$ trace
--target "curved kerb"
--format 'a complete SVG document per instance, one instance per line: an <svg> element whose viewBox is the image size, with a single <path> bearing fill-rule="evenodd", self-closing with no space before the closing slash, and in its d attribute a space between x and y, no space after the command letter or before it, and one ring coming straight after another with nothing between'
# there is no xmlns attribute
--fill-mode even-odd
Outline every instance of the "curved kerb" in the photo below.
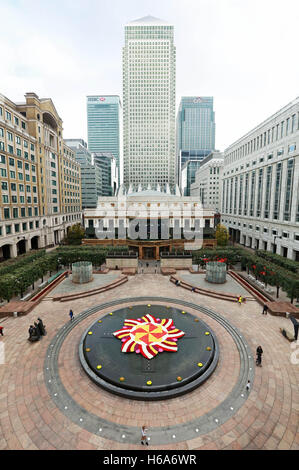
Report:
<svg viewBox="0 0 299 470"><path fill-rule="evenodd" d="M233 338L240 356L240 369L238 379L233 389L223 402L215 408L207 413L186 423L172 426L152 427L149 433L150 445L161 445L190 440L202 435L209 433L230 419L241 407L247 399L246 384L249 379L252 383L254 379L254 360L249 346L242 334L227 320L215 312L205 307L181 300L164 297L146 297L125 298L97 305L82 312L60 329L49 345L44 364L44 373L45 381L50 397L63 414L76 424L89 432L110 440L125 443L135 444L140 442L140 427L129 426L117 424L90 413L77 403L66 390L59 376L58 358L61 347L66 337L75 326L89 316L101 310L126 303L135 302L152 302L176 304L191 308L203 313L218 322Z"/></svg>

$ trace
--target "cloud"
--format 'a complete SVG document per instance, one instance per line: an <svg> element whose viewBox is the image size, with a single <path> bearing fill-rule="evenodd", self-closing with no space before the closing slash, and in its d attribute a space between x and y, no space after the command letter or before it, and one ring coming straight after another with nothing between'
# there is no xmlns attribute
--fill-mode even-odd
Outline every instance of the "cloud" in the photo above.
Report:
<svg viewBox="0 0 299 470"><path fill-rule="evenodd" d="M51 97L64 123L64 137L81 137L86 139L86 110L85 97L89 94L122 94L122 48L124 44L124 26L127 22L149 14L163 19L174 25L177 54L176 94L177 104L182 96L194 95L213 96L216 118L216 147L222 150L298 95L297 26L299 22L299 6L296 0L258 0L162 0L125 0L53 0L49 2L38 0L1 0L1 11L0 48L6 53L1 55L1 92L14 101L21 101L26 91L34 91L42 97Z"/></svg>

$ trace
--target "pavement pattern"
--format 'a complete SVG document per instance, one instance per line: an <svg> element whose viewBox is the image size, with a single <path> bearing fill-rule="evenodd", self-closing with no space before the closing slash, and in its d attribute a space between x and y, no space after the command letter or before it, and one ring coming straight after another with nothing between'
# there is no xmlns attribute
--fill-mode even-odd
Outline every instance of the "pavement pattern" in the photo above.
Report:
<svg viewBox="0 0 299 470"><path fill-rule="evenodd" d="M150 449L204 450L237 449L299 450L299 344L290 343L279 333L280 326L292 330L292 323L285 318L262 315L262 308L255 300L242 305L193 293L171 284L168 277L157 274L139 274L130 278L127 283L109 291L72 302L58 303L46 298L26 316L8 319L3 322L4 336L0 338L4 346L5 360L0 366L0 450L35 449L97 449L101 450L140 449L140 427L145 424L149 429ZM169 400L147 402L124 399L101 389L89 379L80 365L78 347L82 334L93 321L121 306L144 303L146 299L156 304L180 305L206 322L217 335L220 351L219 363L212 376L197 389L183 396ZM28 343L28 328L39 316L43 319L48 334L36 343ZM254 362L255 350L258 345L262 345L263 355L262 367L256 367ZM71 307L76 318L71 323L68 314ZM251 391L245 389L246 379L251 379Z"/></svg>

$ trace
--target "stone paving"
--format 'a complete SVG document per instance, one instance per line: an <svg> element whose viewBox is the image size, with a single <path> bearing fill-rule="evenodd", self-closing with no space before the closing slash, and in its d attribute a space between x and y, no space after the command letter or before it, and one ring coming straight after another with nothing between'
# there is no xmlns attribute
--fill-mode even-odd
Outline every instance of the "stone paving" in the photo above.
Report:
<svg viewBox="0 0 299 470"><path fill-rule="evenodd" d="M139 427L144 424L149 427L150 448L161 449L203 450L232 449L299 450L299 344L291 344L280 334L279 327L292 329L291 321L284 318L261 314L262 307L254 301L241 305L192 293L170 283L168 277L157 274L140 274L130 277L127 283L112 290L73 302L58 303L46 298L27 316L6 319L4 335L0 340L4 345L5 361L0 367L0 450L33 449L141 449ZM130 298L141 297L163 297L173 300L173 306L186 302L205 307L236 328L253 354L260 343L264 350L262 367L252 367L252 387L249 393L245 390L239 406L235 406L227 415L221 414L221 409L237 385L244 360L234 338L218 319L190 306L190 312L204 320L216 333L220 348L220 358L215 372L202 386L190 393L174 399L154 402L144 402L124 399L108 393L91 382L82 369L78 357L78 345L82 334L91 322L112 310L108 303L122 301L122 305L130 305ZM55 338L64 330L68 333L63 336L57 360L57 377L70 401L61 406L48 383L47 359ZM29 326L39 315L46 325L47 335L38 342L30 344L27 340ZM94 430L86 425L90 417L98 417L100 427ZM99 311L93 310L80 321L79 314L102 304L108 305ZM189 423L203 423L207 416L209 425L191 429ZM74 311L75 321L71 328L68 314L70 307ZM69 413L73 402L81 412L76 415Z"/></svg>
<svg viewBox="0 0 299 470"><path fill-rule="evenodd" d="M49 297L55 296L57 294L68 294L86 291L98 288L106 285L114 281L121 276L118 274L113 273L111 274L93 274L93 278L90 282L82 284L74 283L72 281L72 275L65 279L56 287L49 293Z"/></svg>
<svg viewBox="0 0 299 470"><path fill-rule="evenodd" d="M222 284L212 284L205 280L205 274L191 274L183 271L178 273L177 277L194 286L197 287L209 290L213 290L217 292L226 293L232 294L237 296L241 295L245 297L251 296L246 289L242 286L229 275L227 275L226 282Z"/></svg>

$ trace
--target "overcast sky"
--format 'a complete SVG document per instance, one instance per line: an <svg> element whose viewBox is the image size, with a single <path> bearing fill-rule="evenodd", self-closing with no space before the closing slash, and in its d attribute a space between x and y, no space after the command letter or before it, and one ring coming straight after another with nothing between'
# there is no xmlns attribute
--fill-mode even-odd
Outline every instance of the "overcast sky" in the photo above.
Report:
<svg viewBox="0 0 299 470"><path fill-rule="evenodd" d="M216 148L222 151L232 143L299 95L298 27L299 23L299 0L55 0L0 0L0 58L0 92L15 102L24 101L24 93L34 91L41 97L51 97L64 124L64 138L87 138L86 109L86 94L116 94L122 96L122 48L124 44L124 25L128 22L149 15L165 20L174 25L177 56L176 98L178 106L181 96L213 96L216 124Z"/></svg>

